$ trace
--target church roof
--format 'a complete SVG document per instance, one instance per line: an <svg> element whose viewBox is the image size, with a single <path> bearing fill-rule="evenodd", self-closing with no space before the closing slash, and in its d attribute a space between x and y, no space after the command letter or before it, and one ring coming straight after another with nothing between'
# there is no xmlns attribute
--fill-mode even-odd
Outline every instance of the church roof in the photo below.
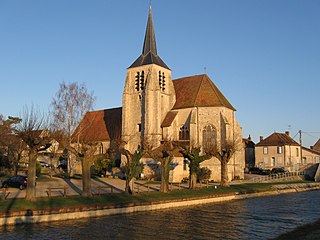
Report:
<svg viewBox="0 0 320 240"><path fill-rule="evenodd" d="M72 136L72 142L77 142L78 140L81 142L104 141L108 141L116 139L121 137L122 113L122 108L117 108L109 109L87 112L82 120L76 129Z"/></svg>
<svg viewBox="0 0 320 240"><path fill-rule="evenodd" d="M168 67L163 61L157 53L156 41L153 22L152 15L152 11L151 6L150 6L148 19L145 36L144 43L142 51L142 53L134 62L129 68L141 66L143 65L154 64L161 66L165 68L169 69Z"/></svg>
<svg viewBox="0 0 320 240"><path fill-rule="evenodd" d="M278 146L291 145L298 146L300 145L287 134L283 133L277 133L275 132L265 139L261 140L256 146Z"/></svg>
<svg viewBox="0 0 320 240"><path fill-rule="evenodd" d="M170 127L173 121L177 115L179 113L176 111L169 111L166 116L161 125L162 129L164 127Z"/></svg>
<svg viewBox="0 0 320 240"><path fill-rule="evenodd" d="M236 110L229 102L226 98L206 74L201 75L192 76L180 78L173 81L176 94L176 102L173 109L178 109L190 107L225 107L235 111Z"/></svg>

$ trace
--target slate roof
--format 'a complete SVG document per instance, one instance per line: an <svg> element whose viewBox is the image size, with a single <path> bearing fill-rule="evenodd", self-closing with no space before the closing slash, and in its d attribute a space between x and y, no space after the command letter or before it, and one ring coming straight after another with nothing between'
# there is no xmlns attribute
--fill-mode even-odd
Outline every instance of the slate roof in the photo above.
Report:
<svg viewBox="0 0 320 240"><path fill-rule="evenodd" d="M176 102L173 109L178 109L192 107L220 107L222 106L230 109L235 111L236 110L211 80L207 74L193 76L180 78L173 81L174 86L176 94Z"/></svg>
<svg viewBox="0 0 320 240"><path fill-rule="evenodd" d="M82 120L76 129L72 136L72 142L77 142L79 138L79 142L102 141L107 141L114 140L121 137L122 117L122 108L117 108L109 109L87 112Z"/></svg>
<svg viewBox="0 0 320 240"><path fill-rule="evenodd" d="M153 22L152 15L152 11L151 6L150 6L148 19L145 36L142 52L142 53L134 62L129 68L141 66L151 64L155 64L163 67L169 69L168 67L163 61L157 53L156 41Z"/></svg>
<svg viewBox="0 0 320 240"><path fill-rule="evenodd" d="M299 144L288 135L284 133L277 133L275 132L265 139L264 139L255 145L258 146L281 146L288 145L299 146Z"/></svg>

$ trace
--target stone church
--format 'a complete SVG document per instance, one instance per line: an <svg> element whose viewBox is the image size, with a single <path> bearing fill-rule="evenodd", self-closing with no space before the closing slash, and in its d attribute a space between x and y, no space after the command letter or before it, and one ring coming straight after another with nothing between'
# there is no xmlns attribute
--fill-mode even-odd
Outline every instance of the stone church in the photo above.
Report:
<svg viewBox="0 0 320 240"><path fill-rule="evenodd" d="M201 146L203 153L206 148L216 144L220 146L228 140L234 142L238 149L229 162L228 172L229 180L237 178L243 179L244 173L244 152L242 144L242 130L235 117L235 109L206 74L184 77L173 80L171 70L159 56L157 50L151 7L150 7L143 47L141 55L128 67L122 99L122 108L107 109L87 113L78 128L82 129L90 122L92 126L85 128L87 133L82 132L81 136L101 141L101 152L108 148L117 137L127 142L126 148L133 153L146 140L154 147L159 146L162 141L174 141L193 146ZM189 170L182 156L178 152L171 163L170 181L177 182L188 176ZM220 181L220 162L214 158L202 162L201 166L207 167L212 171L211 180ZM141 160L145 165L143 174L147 177L159 171L159 163L145 157ZM124 155L121 160L125 160Z"/></svg>

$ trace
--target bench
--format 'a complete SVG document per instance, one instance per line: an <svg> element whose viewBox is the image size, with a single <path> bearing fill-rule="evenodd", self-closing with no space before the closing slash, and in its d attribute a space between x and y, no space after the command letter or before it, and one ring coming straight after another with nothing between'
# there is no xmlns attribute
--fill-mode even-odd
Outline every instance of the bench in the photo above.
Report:
<svg viewBox="0 0 320 240"><path fill-rule="evenodd" d="M52 191L59 190L63 190L63 196L64 198L67 194L67 189L69 188L65 186L63 187L50 187L46 188L48 189L48 197L50 198L52 194Z"/></svg>
<svg viewBox="0 0 320 240"><path fill-rule="evenodd" d="M2 194L1 198L2 200L6 200L10 193L11 192L7 192L7 188L2 188Z"/></svg>

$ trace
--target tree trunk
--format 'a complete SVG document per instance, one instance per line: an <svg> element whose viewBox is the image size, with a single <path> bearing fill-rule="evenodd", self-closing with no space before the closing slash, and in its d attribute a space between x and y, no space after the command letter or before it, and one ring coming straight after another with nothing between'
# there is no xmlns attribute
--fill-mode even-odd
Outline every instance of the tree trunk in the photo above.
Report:
<svg viewBox="0 0 320 240"><path fill-rule="evenodd" d="M33 149L30 149L29 157L28 170L27 179L28 177L27 183L26 196L26 200L31 201L35 201L36 199L36 165L37 155L37 151Z"/></svg>
<svg viewBox="0 0 320 240"><path fill-rule="evenodd" d="M83 187L82 196L87 197L92 197L91 179L90 166L90 161L87 159L83 158L81 159L82 167L82 179Z"/></svg>
<svg viewBox="0 0 320 240"><path fill-rule="evenodd" d="M190 173L189 185L189 189L194 189L196 188L197 180L197 175L194 171L194 173Z"/></svg>
<svg viewBox="0 0 320 240"><path fill-rule="evenodd" d="M168 158L164 158L161 162L161 179L160 192L164 192L164 193L168 192L169 180L169 175L170 167L171 157L166 157Z"/></svg>
<svg viewBox="0 0 320 240"><path fill-rule="evenodd" d="M220 186L228 187L229 186L228 179L228 162L224 159L222 159L221 162L221 179Z"/></svg>

